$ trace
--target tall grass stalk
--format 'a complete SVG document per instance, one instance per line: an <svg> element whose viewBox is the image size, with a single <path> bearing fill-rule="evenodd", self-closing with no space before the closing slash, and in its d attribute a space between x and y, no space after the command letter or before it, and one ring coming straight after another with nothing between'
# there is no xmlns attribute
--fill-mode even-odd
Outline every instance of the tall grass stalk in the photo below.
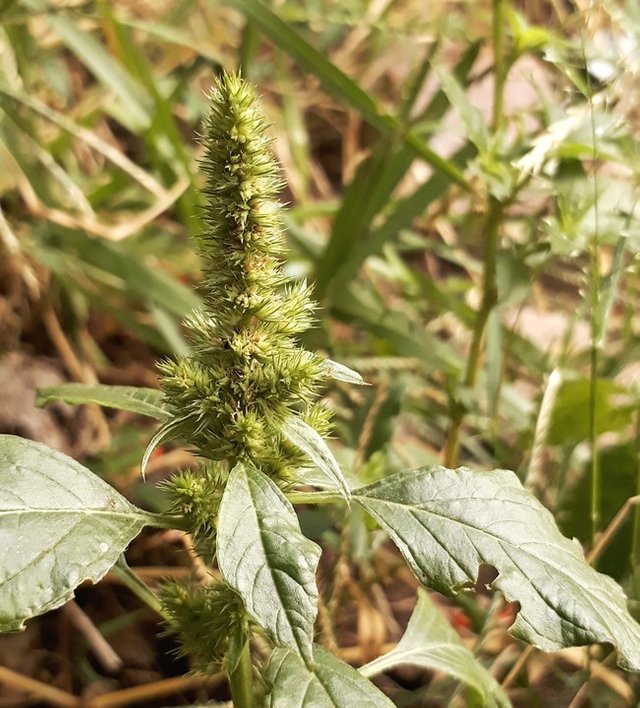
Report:
<svg viewBox="0 0 640 708"><path fill-rule="evenodd" d="M496 272L497 256L504 211L504 203L489 193L487 200L487 215L485 229L485 245L483 267L482 301L476 317L463 382L464 388L471 389L475 386L480 365L484 335L489 317L497 302ZM492 37L494 52L494 93L492 115L492 127L494 134L502 131L504 124L504 89L508 68L505 58L504 43L505 13L506 0L493 0ZM444 462L447 467L455 467L459 458L460 434L465 415L465 408L454 400L451 405L449 427L444 454Z"/></svg>

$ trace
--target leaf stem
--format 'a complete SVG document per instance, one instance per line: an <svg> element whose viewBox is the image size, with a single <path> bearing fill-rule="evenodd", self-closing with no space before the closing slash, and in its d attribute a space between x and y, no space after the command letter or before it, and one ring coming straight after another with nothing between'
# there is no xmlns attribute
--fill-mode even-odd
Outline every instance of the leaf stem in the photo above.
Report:
<svg viewBox="0 0 640 708"><path fill-rule="evenodd" d="M345 497L340 493L329 491L319 491L317 492L291 492L286 495L291 504L331 504L346 501Z"/></svg>
<svg viewBox="0 0 640 708"><path fill-rule="evenodd" d="M145 583L134 573L128 565L123 554L118 561L113 567L111 571L118 579L123 584L151 609L166 620L166 614L163 609L161 602Z"/></svg>
<svg viewBox="0 0 640 708"><path fill-rule="evenodd" d="M247 640L241 652L241 655L236 667L229 674L229 682L231 690L232 700L234 708L253 708L254 704L253 687L253 676L249 641Z"/></svg>

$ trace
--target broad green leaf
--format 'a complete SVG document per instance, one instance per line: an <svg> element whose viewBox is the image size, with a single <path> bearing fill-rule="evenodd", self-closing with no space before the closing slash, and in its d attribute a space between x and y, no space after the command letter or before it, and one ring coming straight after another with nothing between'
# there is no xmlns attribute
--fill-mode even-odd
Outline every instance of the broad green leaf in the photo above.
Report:
<svg viewBox="0 0 640 708"><path fill-rule="evenodd" d="M372 677L395 667L408 664L443 672L456 678L468 685L477 695L483 707L503 707L511 705L509 699L496 681L467 648L441 611L424 590L419 589L417 604L402 638L393 650L362 667L360 671L365 677Z"/></svg>
<svg viewBox="0 0 640 708"><path fill-rule="evenodd" d="M325 361L327 373L332 379L343 382L358 385L368 385L359 373L340 363L328 359Z"/></svg>
<svg viewBox="0 0 640 708"><path fill-rule="evenodd" d="M379 689L352 667L316 644L313 648L314 669L308 668L295 653L284 649L277 649L273 652L266 670L266 679L272 687L266 698L265 705L269 708L298 708L302 706L312 706L316 708L389 708L394 705Z"/></svg>
<svg viewBox="0 0 640 708"><path fill-rule="evenodd" d="M463 468L452 470L438 466L402 472L354 492L354 498L387 530L421 583L449 594L475 583L480 564L489 564L499 572L493 585L510 601L519 601L520 609L511 630L512 634L546 651L608 641L618 649L620 666L629 670L640 670L640 627L627 611L625 594L612 579L597 572L586 563L579 543L570 541L560 533L551 514L525 490L513 472L504 470L484 472Z"/></svg>
<svg viewBox="0 0 640 708"><path fill-rule="evenodd" d="M73 590L86 579L96 583L111 568L125 548L147 523L153 523L152 516L138 509L93 473L71 458L39 443L3 434L0 438L0 631L9 631L23 628L25 620L61 606L73 596Z"/></svg>
<svg viewBox="0 0 640 708"><path fill-rule="evenodd" d="M140 387L101 385L87 385L76 383L67 383L62 385L38 389L36 397L36 405L42 407L53 401L60 400L73 405L93 403L106 407L129 411L163 420L167 418L168 413L162 404L162 393L156 389Z"/></svg>
<svg viewBox="0 0 640 708"><path fill-rule="evenodd" d="M301 656L307 663L312 661L312 645L318 598L315 575L321 551L317 545L302 534L294 509L279 488L265 475L256 469L238 464L231 473L221 501L217 539L217 557L219 567L225 579L243 598L247 611L259 625L265 629L275 644L288 647Z"/></svg>
<svg viewBox="0 0 640 708"><path fill-rule="evenodd" d="M351 494L350 486L333 454L327 444L317 431L300 418L290 415L281 426L281 433L292 443L305 453L323 474L329 483L329 487L338 491L348 500Z"/></svg>

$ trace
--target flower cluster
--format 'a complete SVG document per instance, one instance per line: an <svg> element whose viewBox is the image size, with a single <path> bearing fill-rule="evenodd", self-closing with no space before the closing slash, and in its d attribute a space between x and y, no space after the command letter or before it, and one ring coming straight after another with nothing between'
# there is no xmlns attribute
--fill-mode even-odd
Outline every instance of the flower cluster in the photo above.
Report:
<svg viewBox="0 0 640 708"><path fill-rule="evenodd" d="M295 283L285 275L282 260L285 248L281 210L276 198L283 187L253 89L238 77L225 75L216 82L211 95L211 110L204 127L202 168L205 178L205 232L196 240L202 263L203 309L193 314L186 323L191 346L190 355L160 363L160 382L171 416L166 430L193 447L203 460L197 470L185 470L173 476L166 485L175 513L180 514L191 534L195 548L206 563L214 561L219 508L230 470L239 462L253 465L284 487L296 479L296 469L306 461L302 453L279 433L284 420L291 415L300 416L321 434L328 432L329 412L315 399L326 370L323 358L302 348L296 338L313 323L314 309L306 283ZM204 669L234 661L250 634L250 624L239 596L225 584L195 586L174 582L165 587L161 597L169 631L179 636L183 652L193 658L195 666Z"/></svg>
<svg viewBox="0 0 640 708"><path fill-rule="evenodd" d="M282 258L285 248L281 208L276 198L283 186L253 89L239 77L226 75L215 83L211 96L211 110L204 127L202 169L205 176L205 231L197 240L202 261L204 308L190 317L187 323L192 351L190 356L161 363L161 386L175 419L175 434L192 445L202 457L225 461L231 466L239 461L247 461L279 482L287 483L303 460L299 451L286 441L279 432L279 425L291 412L301 416L322 434L328 430L328 412L314 400L325 370L323 358L301 347L296 338L313 323L314 309L306 283L293 283L284 272Z"/></svg>

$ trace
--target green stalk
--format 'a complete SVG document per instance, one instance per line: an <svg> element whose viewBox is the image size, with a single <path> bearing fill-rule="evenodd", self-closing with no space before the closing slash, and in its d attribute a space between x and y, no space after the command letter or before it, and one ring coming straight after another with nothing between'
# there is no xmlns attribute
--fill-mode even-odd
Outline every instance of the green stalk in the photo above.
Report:
<svg viewBox="0 0 640 708"><path fill-rule="evenodd" d="M590 306L590 384L589 407L589 440L591 452L591 502L592 544L594 544L601 529L602 484L600 467L597 451L597 404L598 352L602 336L602 324L600 294L602 280L599 256L599 215L598 202L599 194L597 164L596 131L593 107L593 96L583 37L582 38L582 52L585 69L590 109L590 127L592 143L594 215L594 235L589 246L590 267L589 272Z"/></svg>
<svg viewBox="0 0 640 708"><path fill-rule="evenodd" d="M242 650L240 658L235 668L230 672L228 677L231 690L232 700L234 708L253 708L254 704L253 687L253 677L249 641L247 641Z"/></svg>
<svg viewBox="0 0 640 708"><path fill-rule="evenodd" d="M502 129L504 122L504 89L507 72L507 67L504 60L504 27L505 23L504 12L505 4L506 0L493 0L492 30L494 53L494 80L495 86L492 116L493 129L495 133Z"/></svg>
<svg viewBox="0 0 640 708"><path fill-rule="evenodd" d="M497 301L496 278L496 263L503 209L502 203L493 197L490 197L486 228L486 235L483 276L483 289L481 307L477 314L474 326L472 340L463 382L464 388L471 389L475 386L479 369L484 334L489 316ZM458 459L460 432L466 411L462 405L454 403L452 408L449 431L445 449L444 462L446 467L455 467Z"/></svg>
<svg viewBox="0 0 640 708"><path fill-rule="evenodd" d="M497 302L496 275L497 256L504 206L502 202L489 194L487 206L487 218L485 230L485 243L481 307L476 316L463 384L469 390L475 386L479 369L484 335L489 317ZM494 80L495 86L492 116L492 126L494 133L501 131L504 125L504 89L508 67L505 61L504 50L504 28L505 24L504 11L506 0L493 0L493 20L492 24L494 55ZM456 400L452 400L450 411L450 420L444 454L444 464L448 467L455 467L458 461L460 433L466 412L464 406Z"/></svg>

